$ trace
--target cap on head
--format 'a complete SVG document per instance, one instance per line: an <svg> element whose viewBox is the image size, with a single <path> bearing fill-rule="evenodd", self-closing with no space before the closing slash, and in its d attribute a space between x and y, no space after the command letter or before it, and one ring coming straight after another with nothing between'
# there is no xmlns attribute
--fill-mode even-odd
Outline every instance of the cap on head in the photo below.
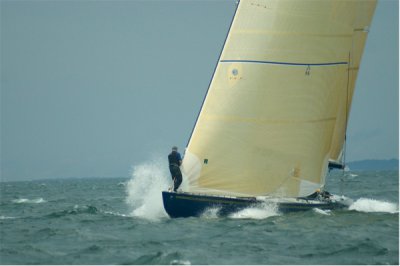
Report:
<svg viewBox="0 0 400 266"><path fill-rule="evenodd" d="M173 146L172 149L173 151L177 151L178 149L178 147L177 146Z"/></svg>

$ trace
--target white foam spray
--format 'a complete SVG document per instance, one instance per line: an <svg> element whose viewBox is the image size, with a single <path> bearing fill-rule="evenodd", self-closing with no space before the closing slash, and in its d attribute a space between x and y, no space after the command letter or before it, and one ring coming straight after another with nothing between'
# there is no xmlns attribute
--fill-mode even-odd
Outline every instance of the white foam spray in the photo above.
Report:
<svg viewBox="0 0 400 266"><path fill-rule="evenodd" d="M250 207L229 215L230 218L237 219L265 219L272 216L276 216L280 215L277 204L270 202L266 202L258 206Z"/></svg>
<svg viewBox="0 0 400 266"><path fill-rule="evenodd" d="M394 213L398 213L399 209L398 204L385 201L381 201L372 199L364 198L360 198L350 205L349 210L354 210L362 212L379 212Z"/></svg>
<svg viewBox="0 0 400 266"><path fill-rule="evenodd" d="M191 262L187 260L172 260L170 263L170 265L191 265Z"/></svg>
<svg viewBox="0 0 400 266"><path fill-rule="evenodd" d="M105 211L102 213L109 215L121 217L131 217L132 215L123 214L118 212L106 211Z"/></svg>
<svg viewBox="0 0 400 266"><path fill-rule="evenodd" d="M164 209L162 201L162 191L167 189L172 183L165 158L160 157L148 162L133 166L132 177L126 186L127 196L126 202L133 208L132 215L133 216L139 217L152 220L157 220L164 217L168 217Z"/></svg>
<svg viewBox="0 0 400 266"><path fill-rule="evenodd" d="M323 215L329 215L327 216L331 215L331 210L325 210L317 208L313 208L313 211L316 213Z"/></svg>
<svg viewBox="0 0 400 266"><path fill-rule="evenodd" d="M32 199L28 199L23 198L19 199L16 199L11 202L20 204L24 203L33 204L45 203L46 201L42 198Z"/></svg>
<svg viewBox="0 0 400 266"><path fill-rule="evenodd" d="M12 219L16 219L16 217L5 216L1 215L0 218L0 220Z"/></svg>
<svg viewBox="0 0 400 266"><path fill-rule="evenodd" d="M214 208L208 208L200 215L202 218L209 219L214 219L219 218L219 212L221 208L216 207Z"/></svg>

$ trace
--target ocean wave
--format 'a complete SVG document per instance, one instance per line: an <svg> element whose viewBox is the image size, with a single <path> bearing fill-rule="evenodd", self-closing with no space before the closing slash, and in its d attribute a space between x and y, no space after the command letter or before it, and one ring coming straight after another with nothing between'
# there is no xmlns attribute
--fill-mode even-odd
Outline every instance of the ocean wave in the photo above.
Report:
<svg viewBox="0 0 400 266"><path fill-rule="evenodd" d="M170 265L191 265L191 262L188 260L172 260L170 263Z"/></svg>
<svg viewBox="0 0 400 266"><path fill-rule="evenodd" d="M109 215L121 217L132 217L132 215L130 214L122 214L117 212L109 211L104 211L103 213L107 215Z"/></svg>
<svg viewBox="0 0 400 266"><path fill-rule="evenodd" d="M324 215L329 215L327 216L331 215L331 210L325 210L317 208L313 208L313 211L316 213Z"/></svg>
<svg viewBox="0 0 400 266"><path fill-rule="evenodd" d="M42 239L40 240L46 239L53 236L57 235L58 231L57 230L53 228L47 227L48 228L43 228L35 232L32 236L35 240L37 240Z"/></svg>
<svg viewBox="0 0 400 266"><path fill-rule="evenodd" d="M62 210L53 212L47 215L46 216L46 217L51 218L57 218L70 215L79 215L83 214L96 215L113 216L122 217L132 217L132 215L130 214L125 214L114 211L105 211L91 205L87 205L79 206L81 205L76 205L71 208L69 208Z"/></svg>
<svg viewBox="0 0 400 266"><path fill-rule="evenodd" d="M72 208L60 211L58 211L48 214L47 217L52 218L57 218L70 215L87 214L97 214L100 212L99 211L95 206L87 205L82 206L76 205Z"/></svg>
<svg viewBox="0 0 400 266"><path fill-rule="evenodd" d="M349 206L349 210L355 210L361 212L374 212L395 213L399 213L399 209L398 204L390 202L366 198L361 198L357 200L354 203Z"/></svg>
<svg viewBox="0 0 400 266"><path fill-rule="evenodd" d="M12 200L13 203L22 204L22 203L33 204L45 203L48 202L43 199L44 198L30 199L21 198L19 199Z"/></svg>
<svg viewBox="0 0 400 266"><path fill-rule="evenodd" d="M1 215L3 216L0 216L0 220L14 219L18 219L15 217L5 216Z"/></svg>
<svg viewBox="0 0 400 266"><path fill-rule="evenodd" d="M119 187L125 187L127 184L127 182L120 182L116 185Z"/></svg>
<svg viewBox="0 0 400 266"><path fill-rule="evenodd" d="M174 265L191 265L191 262L182 258L182 254L178 252L167 253L161 252L160 251L153 254L142 255L133 262L128 264L139 264L146 265L150 264L157 265L155 264Z"/></svg>

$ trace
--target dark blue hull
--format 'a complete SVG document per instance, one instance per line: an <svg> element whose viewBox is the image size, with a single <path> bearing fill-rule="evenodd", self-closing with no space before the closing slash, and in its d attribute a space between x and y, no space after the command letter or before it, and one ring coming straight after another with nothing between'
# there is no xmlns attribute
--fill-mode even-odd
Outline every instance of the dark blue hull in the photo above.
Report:
<svg viewBox="0 0 400 266"><path fill-rule="evenodd" d="M176 193L163 191L162 194L164 207L169 216L173 218L182 217L201 216L207 209L218 208L218 215L225 216L249 207L256 207L266 203L251 197L226 197L202 195L182 192ZM331 201L332 200L318 200L320 201L313 200L299 199L292 202L282 202L276 203L279 212L287 212L304 211L316 208L325 210L329 210L346 207L343 203Z"/></svg>

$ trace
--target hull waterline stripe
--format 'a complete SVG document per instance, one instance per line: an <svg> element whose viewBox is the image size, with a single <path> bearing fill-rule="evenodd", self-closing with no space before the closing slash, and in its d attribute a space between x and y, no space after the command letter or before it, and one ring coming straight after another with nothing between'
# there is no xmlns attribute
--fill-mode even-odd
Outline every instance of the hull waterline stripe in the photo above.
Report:
<svg viewBox="0 0 400 266"><path fill-rule="evenodd" d="M251 201L247 202L243 201L233 201L217 199L205 198L198 198L183 196L177 196L174 198L179 199L193 201L199 201L212 203L216 203L233 204L242 204L247 205L251 203L256 203L256 201Z"/></svg>
<svg viewBox="0 0 400 266"><path fill-rule="evenodd" d="M342 65L346 65L349 63L347 62L339 62L319 63L297 63L285 62L267 61L247 60L220 60L221 63L245 63L264 64L271 64L282 65L301 66L327 66Z"/></svg>

